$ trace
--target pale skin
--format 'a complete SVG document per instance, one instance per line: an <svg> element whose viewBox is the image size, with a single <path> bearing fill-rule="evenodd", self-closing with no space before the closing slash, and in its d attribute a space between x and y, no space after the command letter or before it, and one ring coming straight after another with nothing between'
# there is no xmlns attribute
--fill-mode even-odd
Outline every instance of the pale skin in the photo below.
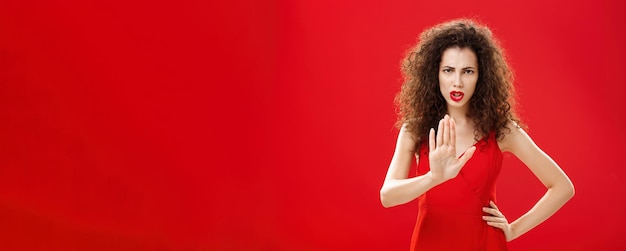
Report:
<svg viewBox="0 0 626 251"><path fill-rule="evenodd" d="M475 90L479 70L476 55L468 48L451 47L444 51L439 70L440 89L447 103L447 114L439 123L437 133L431 128L429 135L429 153L430 171L423 175L409 178L409 171L414 155L419 162L414 136L404 127L400 129L395 149L384 183L380 191L381 201L384 207L398 206L414 200L432 188L455 177L475 152L474 127L472 120L468 117L469 101ZM510 130L498 144L502 152L510 152L522 161L547 189L546 193L527 213L510 223L498 208L494 202L490 202L490 207L486 207L482 210L492 216L482 216L488 225L501 229L504 233L507 241L515 239L532 229L550 217L574 195L574 187L570 180L554 160L539 148L525 131L517 126L511 121L507 126ZM463 92L464 96L460 101L452 98L451 91Z"/></svg>

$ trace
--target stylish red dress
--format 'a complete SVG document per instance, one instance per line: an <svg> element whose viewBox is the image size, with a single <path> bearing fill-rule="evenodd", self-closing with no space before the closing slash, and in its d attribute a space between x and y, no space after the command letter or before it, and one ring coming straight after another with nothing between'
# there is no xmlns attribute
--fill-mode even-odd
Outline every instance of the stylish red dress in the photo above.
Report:
<svg viewBox="0 0 626 251"><path fill-rule="evenodd" d="M475 144L477 148L474 154L461 170L456 177L433 188L418 198L419 206L417 221L411 243L411 250L422 251L435 250L439 251L448 250L478 251L507 250L506 241L503 231L497 228L490 226L482 219L482 215L489 215L482 211L482 207L489 207L489 200L496 202L495 197L496 192L495 183L502 165L502 153L496 141L495 134L493 132ZM429 172L428 145L423 143L420 148L417 174L422 175Z"/></svg>

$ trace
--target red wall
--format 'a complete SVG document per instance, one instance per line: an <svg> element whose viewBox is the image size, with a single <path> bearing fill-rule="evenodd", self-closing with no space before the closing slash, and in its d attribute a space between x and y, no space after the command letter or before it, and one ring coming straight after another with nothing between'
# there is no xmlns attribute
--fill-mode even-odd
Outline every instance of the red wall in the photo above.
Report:
<svg viewBox="0 0 626 251"><path fill-rule="evenodd" d="M424 28L457 17L477 17L490 26L505 48L515 72L522 116L534 140L560 164L576 185L577 195L551 219L510 244L510 250L613 250L626 248L626 239L621 236L626 222L624 114L625 5L623 1L580 1L557 3L519 1L514 3L451 1L440 3L360 1L110 1L26 1L0 2L0 250L407 250L417 211L416 202L386 210L380 205L378 193L395 145L393 97L400 87L399 60ZM515 157L508 157L499 182L499 206L511 220L529 209L545 189Z"/></svg>

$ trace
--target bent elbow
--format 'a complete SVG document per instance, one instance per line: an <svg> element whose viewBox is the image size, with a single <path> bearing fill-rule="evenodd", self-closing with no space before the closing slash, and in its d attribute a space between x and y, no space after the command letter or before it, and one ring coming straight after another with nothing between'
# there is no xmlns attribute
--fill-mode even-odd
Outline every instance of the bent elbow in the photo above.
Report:
<svg viewBox="0 0 626 251"><path fill-rule="evenodd" d="M567 194L568 196L568 200L572 198L575 194L575 189L572 182L570 181L568 185L569 185L568 188Z"/></svg>
<svg viewBox="0 0 626 251"><path fill-rule="evenodd" d="M384 208L389 208L393 206L389 200L388 191L383 186L380 191L380 199L381 203Z"/></svg>
<svg viewBox="0 0 626 251"><path fill-rule="evenodd" d="M565 201L569 201L575 194L575 190L573 185L571 181L568 178L567 180L551 188L558 192L559 196L563 198Z"/></svg>

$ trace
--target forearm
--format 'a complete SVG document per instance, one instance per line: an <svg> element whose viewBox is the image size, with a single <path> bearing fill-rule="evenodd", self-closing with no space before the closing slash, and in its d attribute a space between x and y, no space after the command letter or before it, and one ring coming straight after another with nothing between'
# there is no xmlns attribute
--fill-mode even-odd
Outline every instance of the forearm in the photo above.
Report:
<svg viewBox="0 0 626 251"><path fill-rule="evenodd" d="M384 207L391 207L407 203L415 199L435 186L440 184L434 180L433 180L431 172L426 173L426 174L411 178L403 179L391 179L385 180L384 184L380 191L380 195L381 201Z"/></svg>
<svg viewBox="0 0 626 251"><path fill-rule="evenodd" d="M511 224L512 237L509 241L517 238L535 227L550 217L568 201L574 194L573 186L568 181L568 184L564 184L550 188L548 190L540 200L525 214L513 222Z"/></svg>

